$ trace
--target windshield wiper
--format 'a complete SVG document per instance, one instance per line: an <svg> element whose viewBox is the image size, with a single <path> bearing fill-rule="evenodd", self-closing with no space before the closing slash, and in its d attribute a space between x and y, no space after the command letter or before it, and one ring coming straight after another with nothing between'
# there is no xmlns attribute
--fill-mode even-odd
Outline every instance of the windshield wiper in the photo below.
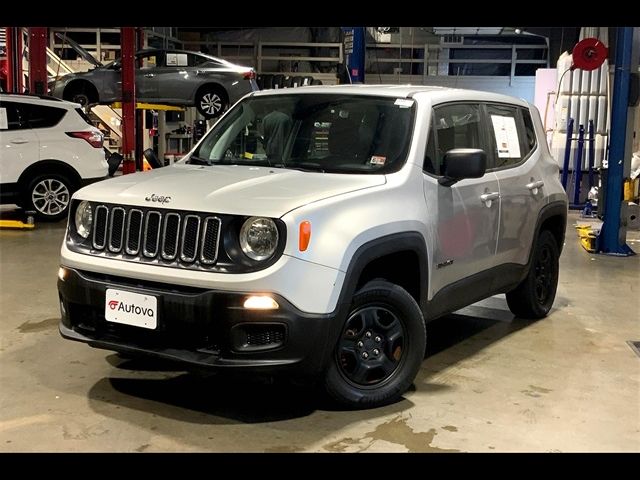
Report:
<svg viewBox="0 0 640 480"><path fill-rule="evenodd" d="M317 164L306 164L301 164L290 165L286 164L274 164L274 167L309 172L316 172L325 173L325 170Z"/></svg>
<svg viewBox="0 0 640 480"><path fill-rule="evenodd" d="M188 163L190 164L205 165L211 165L211 164L208 160L195 156L191 156L189 159Z"/></svg>

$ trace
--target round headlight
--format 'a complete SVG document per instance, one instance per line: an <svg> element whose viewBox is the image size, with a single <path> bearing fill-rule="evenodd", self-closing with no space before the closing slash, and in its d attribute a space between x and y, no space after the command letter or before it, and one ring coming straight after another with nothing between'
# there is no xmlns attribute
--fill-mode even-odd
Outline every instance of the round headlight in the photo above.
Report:
<svg viewBox="0 0 640 480"><path fill-rule="evenodd" d="M239 239L242 250L249 258L259 261L265 260L271 257L277 248L279 235L275 222L269 218L257 217L250 217L243 225L240 231Z"/></svg>
<svg viewBox="0 0 640 480"><path fill-rule="evenodd" d="M92 208L89 202L83 200L78 206L75 213L75 225L77 233L83 238L87 238L90 234L92 223Z"/></svg>

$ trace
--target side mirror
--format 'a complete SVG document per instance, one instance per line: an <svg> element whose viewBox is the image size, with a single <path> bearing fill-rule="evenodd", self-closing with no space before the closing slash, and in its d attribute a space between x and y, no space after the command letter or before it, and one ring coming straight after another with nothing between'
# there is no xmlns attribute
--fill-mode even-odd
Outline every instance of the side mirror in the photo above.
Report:
<svg viewBox="0 0 640 480"><path fill-rule="evenodd" d="M439 184L448 187L465 178L480 178L485 174L486 168L486 155L484 151L480 149L460 148L450 150L445 153L443 176L438 181Z"/></svg>

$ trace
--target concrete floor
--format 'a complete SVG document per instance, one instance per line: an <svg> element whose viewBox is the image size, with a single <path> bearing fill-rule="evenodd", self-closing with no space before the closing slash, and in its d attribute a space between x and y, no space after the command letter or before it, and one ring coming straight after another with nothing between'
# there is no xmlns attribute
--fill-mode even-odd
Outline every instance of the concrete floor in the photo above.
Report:
<svg viewBox="0 0 640 480"><path fill-rule="evenodd" d="M0 231L0 451L66 451L171 452L180 451L317 452L384 451L449 452L538 451L640 451L640 359L626 342L640 339L640 257L616 258L590 255L580 247L575 232L569 227L555 306L548 319L532 323L513 319L502 296L494 297L430 324L428 353L412 390L394 405L366 411L341 411L316 398L311 391L287 385L199 376L177 371L170 365L123 359L112 353L61 339L57 331L58 315L56 280L59 250L64 224L53 225L39 224L34 231ZM637 231L628 235L636 251L640 252L640 236Z"/></svg>

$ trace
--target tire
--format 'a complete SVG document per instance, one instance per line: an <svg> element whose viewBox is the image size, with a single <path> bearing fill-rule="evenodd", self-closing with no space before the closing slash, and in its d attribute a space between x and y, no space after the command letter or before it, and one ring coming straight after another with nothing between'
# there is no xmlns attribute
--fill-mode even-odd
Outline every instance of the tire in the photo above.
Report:
<svg viewBox="0 0 640 480"><path fill-rule="evenodd" d="M36 212L36 216L41 220L48 221L58 221L67 217L71 196L75 190L71 181L66 176L56 173L41 174L32 179L28 184L24 196L24 202L25 210L32 210Z"/></svg>
<svg viewBox="0 0 640 480"><path fill-rule="evenodd" d="M419 306L410 294L401 287L383 280L373 280L364 285L355 295L332 356L330 365L324 376L324 387L329 396L344 406L363 408L373 408L394 402L409 388L418 372L424 358L426 343L426 332L424 319Z"/></svg>
<svg viewBox="0 0 640 480"><path fill-rule="evenodd" d="M559 250L554 236L547 230L543 230L538 237L527 277L513 290L507 293L506 297L509 308L516 317L527 319L539 319L544 317L549 313L554 301L557 288L559 268Z"/></svg>
<svg viewBox="0 0 640 480"><path fill-rule="evenodd" d="M86 82L72 84L66 88L63 94L63 99L71 102L78 103L83 107L88 107L86 106L96 104L99 102L94 86Z"/></svg>
<svg viewBox="0 0 640 480"><path fill-rule="evenodd" d="M222 89L214 87L206 87L198 91L195 100L195 105L199 113L200 113L207 119L215 118L221 115L228 108L228 102L226 94L224 93Z"/></svg>

